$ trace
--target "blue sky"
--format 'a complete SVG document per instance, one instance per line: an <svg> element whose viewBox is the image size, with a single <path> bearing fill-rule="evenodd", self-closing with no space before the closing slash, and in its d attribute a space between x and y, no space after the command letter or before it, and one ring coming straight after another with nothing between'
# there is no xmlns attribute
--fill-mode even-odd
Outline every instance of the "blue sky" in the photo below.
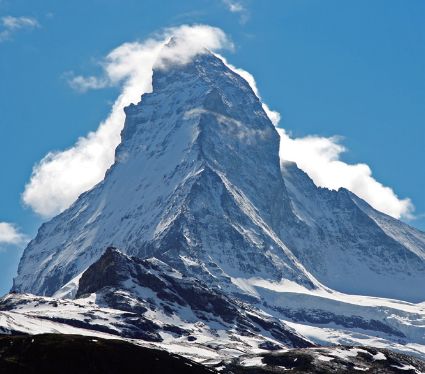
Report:
<svg viewBox="0 0 425 374"><path fill-rule="evenodd" d="M183 1L111 0L38 1L0 0L0 171L0 222L13 223L20 232L30 239L44 219L23 204L21 195L30 179L32 167L49 152L72 147L78 138L96 129L107 116L121 89L119 85L83 93L70 87L69 80L76 75L102 76L102 68L99 63L110 51L126 42L142 41L165 27L177 27L183 24L204 24L220 28L234 43L234 50L221 52L231 64L248 71L254 76L264 102L281 114L280 124L292 138L303 139L309 135L317 135L321 140L339 134L347 151L337 157L347 164L366 163L373 172L373 177L383 185L391 187L400 199L410 198L416 209L411 225L425 229L425 57L425 2L421 0L357 0L353 1L279 0L256 1L188 0ZM8 291L26 238L17 236L0 245L0 292Z"/></svg>

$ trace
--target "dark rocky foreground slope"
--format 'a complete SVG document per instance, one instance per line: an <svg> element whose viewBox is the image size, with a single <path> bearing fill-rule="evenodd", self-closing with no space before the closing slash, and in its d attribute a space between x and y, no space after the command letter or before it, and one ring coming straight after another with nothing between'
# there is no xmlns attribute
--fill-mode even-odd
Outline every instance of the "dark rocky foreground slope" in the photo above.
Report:
<svg viewBox="0 0 425 374"><path fill-rule="evenodd" d="M285 352L279 352L266 354L262 356L241 358L233 363L226 366L226 372L234 374L297 373L322 374L329 373L352 374L350 373L388 374L394 373L415 374L425 373L425 363L415 358L383 349L378 350L370 347L356 347L338 346L340 347L324 348L296 349Z"/></svg>
<svg viewBox="0 0 425 374"><path fill-rule="evenodd" d="M113 373L180 374L208 374L220 372L227 374L248 374L283 373L291 372L298 373L394 373L417 374L425 372L425 363L417 359L383 349L346 347L295 349L254 356L243 356L230 362L222 362L210 368L165 351L143 347L119 340L111 340L78 335L45 334L32 336L0 336L0 372L5 374L14 373L55 373L104 374Z"/></svg>
<svg viewBox="0 0 425 374"><path fill-rule="evenodd" d="M78 335L44 334L32 336L0 336L0 373L21 373L25 374L40 373L84 374L132 373L151 374L156 373L169 374L209 374L215 371L179 356L161 350L145 348L120 340L109 340Z"/></svg>

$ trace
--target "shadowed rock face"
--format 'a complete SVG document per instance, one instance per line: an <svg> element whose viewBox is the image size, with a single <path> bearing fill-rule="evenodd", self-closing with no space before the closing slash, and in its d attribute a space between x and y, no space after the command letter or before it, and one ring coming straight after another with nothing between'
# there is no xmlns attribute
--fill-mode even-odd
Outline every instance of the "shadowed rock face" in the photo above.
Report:
<svg viewBox="0 0 425 374"><path fill-rule="evenodd" d="M418 285L425 282L425 234L401 222L375 210L364 201L349 191L342 188L337 191L332 191L325 188L318 188L309 177L292 162L283 162L282 173L293 208L298 218L298 222L282 222L281 237L305 267L319 280L328 287L346 293L385 297L418 302L425 300L425 288Z"/></svg>
<svg viewBox="0 0 425 374"><path fill-rule="evenodd" d="M304 347L311 346L311 343L301 337L278 320L244 303L233 300L217 290L210 288L198 280L184 275L157 259L153 258L144 260L134 257L128 257L113 247L109 247L97 262L90 266L81 277L76 298L83 297L95 293L99 305L126 311L136 314L143 318L153 309L157 312L162 311L164 315L182 317L189 309L194 317L194 321L199 320L207 324L217 324L223 328L234 328L241 334L247 336L255 336L264 332L273 339L285 346ZM166 326L164 330L173 332L177 335L184 336L190 335L190 331L174 326ZM153 323L148 331L159 332L161 328Z"/></svg>

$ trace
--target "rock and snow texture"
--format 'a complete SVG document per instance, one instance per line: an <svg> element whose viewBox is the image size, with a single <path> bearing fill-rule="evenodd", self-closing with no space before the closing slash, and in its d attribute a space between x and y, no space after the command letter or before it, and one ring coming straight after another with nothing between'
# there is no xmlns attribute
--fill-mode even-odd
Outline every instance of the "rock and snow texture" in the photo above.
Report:
<svg viewBox="0 0 425 374"><path fill-rule="evenodd" d="M188 276L155 258L142 259L128 256L116 249L108 248L102 256L81 275L74 300L24 294L10 294L0 300L0 332L8 334L57 332L126 339L144 345L154 345L210 365L244 355L250 355L268 351L317 345L358 345L384 348L425 358L425 310L424 306L390 300L345 295L323 290L308 290L295 283L277 284L254 278L244 286L251 289L251 299L247 303L221 290L214 289L196 278Z"/></svg>
<svg viewBox="0 0 425 374"><path fill-rule="evenodd" d="M404 373L419 374L424 373L425 367L425 363L414 358L402 355L386 350L379 350L369 347L360 348L345 346L325 348L299 349L258 355L242 356L226 366L222 372L229 371L236 374L251 373L255 372L256 374L269 373L285 373L289 371L301 373L333 373L348 374L365 372L374 374L383 373L389 374L394 373Z"/></svg>
<svg viewBox="0 0 425 374"><path fill-rule="evenodd" d="M284 222L282 226L281 237L305 267L321 282L332 289L351 294L374 296L419 302L425 299L425 288L420 285L425 283L425 234L397 220L375 210L364 201L344 188L334 191L316 187L312 180L292 162L283 162L282 173L294 212L299 220L297 224Z"/></svg>
<svg viewBox="0 0 425 374"><path fill-rule="evenodd" d="M99 336L141 340L146 342L166 344L169 340L176 340L186 344L217 340L223 344L237 342L232 346L242 351L250 351L258 346L285 347L308 347L313 345L278 319L248 304L232 299L223 293L212 289L198 280L184 275L157 259L153 258L144 260L127 256L113 248L108 248L98 261L93 264L83 274L80 280L78 291L74 300L34 296L27 294L10 294L0 300L0 331L4 333L33 333L37 322L42 325L39 333L54 332L81 334L93 334Z"/></svg>
<svg viewBox="0 0 425 374"><path fill-rule="evenodd" d="M347 190L332 191L316 187L309 177L292 163L279 163L279 136L247 82L210 53L196 55L188 64L155 70L153 78L153 92L143 95L140 104L128 106L121 144L116 148L116 160L101 183L82 195L71 207L41 227L35 239L29 243L21 260L13 291L40 296L10 295L0 303L2 324L12 331L36 330L36 321L49 313L49 329L76 329L151 341L179 352L197 347L202 352L251 352L259 349L306 344L343 344L380 346L425 357L425 309L422 303L425 298L425 234L379 212ZM70 314L68 321L57 315Z"/></svg>

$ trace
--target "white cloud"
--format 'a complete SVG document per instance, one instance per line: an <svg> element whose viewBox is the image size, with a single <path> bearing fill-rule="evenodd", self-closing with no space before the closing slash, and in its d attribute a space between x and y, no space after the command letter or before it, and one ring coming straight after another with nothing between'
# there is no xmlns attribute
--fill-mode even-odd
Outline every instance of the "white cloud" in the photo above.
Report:
<svg viewBox="0 0 425 374"><path fill-rule="evenodd" d="M239 1L233 0L222 0L222 2L230 12L240 14L240 21L241 23L245 23L249 18L249 13L245 6Z"/></svg>
<svg viewBox="0 0 425 374"><path fill-rule="evenodd" d="M114 160L114 150L120 141L120 134L124 121L123 108L131 103L138 102L141 94L151 91L152 66L163 67L169 62L186 63L194 55L206 48L216 50L224 47L232 48L232 44L221 30L213 27L200 25L196 26L184 26L166 30L162 33L142 42L128 43L123 44L109 53L103 62L104 77L73 77L70 83L72 87L81 91L111 86L121 85L122 89L121 93L115 102L108 118L102 122L97 130L79 139L77 143L68 150L50 153L35 166L30 180L23 194L24 203L42 216L49 217L65 209L83 192L89 189L103 179L105 171L110 167ZM281 159L295 161L312 179L319 186L335 189L345 187L367 201L374 207L394 217L410 217L414 209L410 199L399 199L392 189L383 185L374 179L370 168L365 164L347 164L339 158L345 150L337 138L326 138L314 136L292 139L284 129L277 129L281 137ZM222 57L218 55L230 68L247 80L256 94L260 97L254 77L249 73L230 64ZM177 37L177 43L157 62L159 52L172 35ZM280 119L279 113L269 109L264 103L263 107L276 127Z"/></svg>
<svg viewBox="0 0 425 374"><path fill-rule="evenodd" d="M4 222L0 222L0 244L12 244L14 245L21 244L26 241L26 236L19 231L16 227L16 226L10 223Z"/></svg>
<svg viewBox="0 0 425 374"><path fill-rule="evenodd" d="M244 12L245 10L244 6L239 2L232 0L223 0L223 4L224 3L230 12L237 13Z"/></svg>
<svg viewBox="0 0 425 374"><path fill-rule="evenodd" d="M184 25L176 28L170 28L155 36L142 42L125 43L118 47L108 54L103 63L104 76L100 78L94 78L74 77L70 85L81 90L93 88L99 88L103 85L121 85L122 89L121 93L114 103L110 114L106 120L102 122L97 130L79 139L74 146L64 151L52 152L47 155L34 167L30 180L26 186L22 196L24 203L39 214L45 217L50 217L64 210L83 192L89 189L102 180L106 171L112 164L114 160L114 151L120 140L120 133L124 123L124 115L123 108L131 103L138 103L141 95L152 90L151 83L152 69L154 65L163 69L167 63L186 63L195 55L207 48L214 51L223 48L233 48L232 44L221 29L203 25L188 26ZM171 36L175 36L175 43L158 59L159 52L169 40Z"/></svg>
<svg viewBox="0 0 425 374"><path fill-rule="evenodd" d="M40 27L39 23L35 18L27 17L21 17L5 16L0 19L1 30L0 31L0 42L10 39L15 32L22 29L31 29Z"/></svg>
<svg viewBox="0 0 425 374"><path fill-rule="evenodd" d="M69 84L75 90L83 93L89 90L98 89L104 88L110 85L107 79L103 78L99 78L94 76L85 77L81 76L73 76L67 80Z"/></svg>
<svg viewBox="0 0 425 374"><path fill-rule="evenodd" d="M4 16L6 17L2 17L2 23L4 27L10 30L14 30L23 28L27 27L31 28L39 26L38 22L36 19L28 17L22 17Z"/></svg>
<svg viewBox="0 0 425 374"><path fill-rule="evenodd" d="M326 187L330 189L336 190L341 187L348 189L366 201L376 209L396 218L413 218L414 207L410 199L400 199L390 187L386 187L375 179L369 166L361 163L357 164L348 164L340 160L341 154L347 150L340 142L340 138L336 137L329 138L316 136L310 136L299 138L291 138L284 129L277 129L281 137L280 152L281 160L286 160L293 161L312 178L314 182L317 186Z"/></svg>

